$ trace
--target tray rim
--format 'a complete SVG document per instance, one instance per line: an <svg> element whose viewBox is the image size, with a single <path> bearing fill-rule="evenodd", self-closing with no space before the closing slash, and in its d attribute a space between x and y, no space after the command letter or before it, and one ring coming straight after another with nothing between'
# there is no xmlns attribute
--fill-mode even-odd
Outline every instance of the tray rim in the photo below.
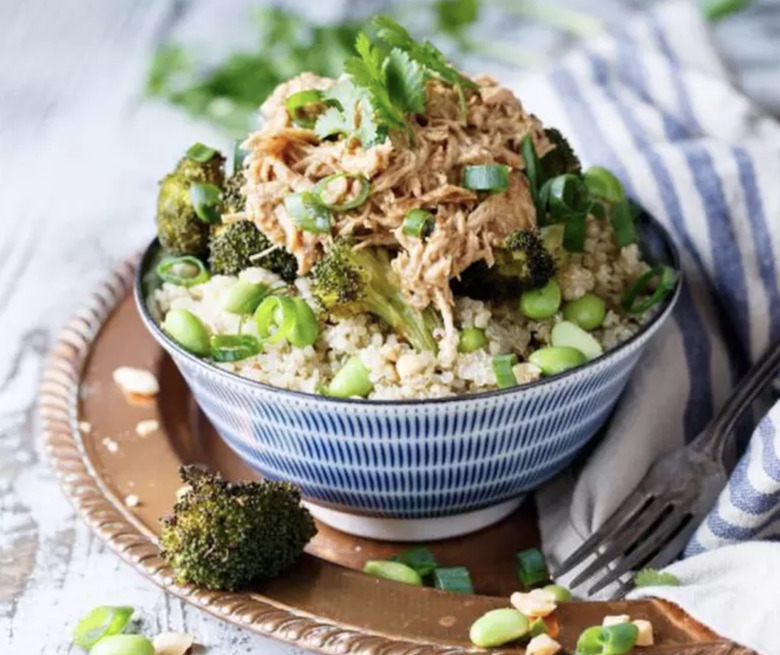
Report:
<svg viewBox="0 0 780 655"><path fill-rule="evenodd" d="M355 626L341 625L318 618L302 610L292 610L258 594L206 590L177 582L170 567L160 556L156 545L142 529L131 521L115 499L106 490L85 452L78 423L78 406L81 377L95 341L107 319L132 289L142 252L138 252L111 270L106 280L97 286L62 328L48 356L39 386L38 413L42 438L49 465L57 477L66 495L88 527L120 557L164 590L222 619L292 646L334 655L452 655L487 651L420 640L400 639ZM680 651L692 655L740 655L748 652L738 645L724 641L720 643L685 644ZM672 606L667 603L653 599L659 605Z"/></svg>

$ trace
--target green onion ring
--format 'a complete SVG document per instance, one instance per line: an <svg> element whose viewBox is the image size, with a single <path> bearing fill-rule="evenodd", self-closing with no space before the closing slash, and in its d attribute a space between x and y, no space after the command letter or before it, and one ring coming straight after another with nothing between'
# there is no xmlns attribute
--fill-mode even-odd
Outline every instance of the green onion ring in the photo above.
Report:
<svg viewBox="0 0 780 655"><path fill-rule="evenodd" d="M498 388L506 388L516 386L517 382L515 375L512 369L518 362L517 358L515 354L506 354L502 355L497 355L493 357L492 365L497 382Z"/></svg>
<svg viewBox="0 0 780 655"><path fill-rule="evenodd" d="M370 194L371 186L370 182L365 176L345 173L337 173L324 178L317 183L312 190L312 194L317 202L322 206L333 211L338 212L350 210L358 207L364 204ZM356 197L341 204L335 204L329 203L323 200L322 195L326 190L330 183L339 178L355 179L360 181L361 188Z"/></svg>
<svg viewBox="0 0 780 655"><path fill-rule="evenodd" d="M201 163L205 163L211 160L218 152L217 150L196 141L186 152L186 156L192 160Z"/></svg>
<svg viewBox="0 0 780 655"><path fill-rule="evenodd" d="M292 122L299 127L310 128L314 126L316 119L306 115L305 111L310 105L321 104L323 101L323 94L321 90L303 90L293 94L287 98L285 104L287 112Z"/></svg>
<svg viewBox="0 0 780 655"><path fill-rule="evenodd" d="M156 269L156 273L162 280L179 286L190 287L207 281L211 278L209 272L201 261L194 256L186 255L187 256L176 257L172 256L166 257L159 263Z"/></svg>
<svg viewBox="0 0 780 655"><path fill-rule="evenodd" d="M508 188L509 178L509 167L502 164L487 164L483 165L473 165L464 167L462 187L478 191L499 192L504 191Z"/></svg>
<svg viewBox="0 0 780 655"><path fill-rule="evenodd" d="M520 149L525 165L525 174L528 180L532 196L536 197L538 191L542 183L542 172L541 163L539 158L531 135L527 134L522 140L520 145Z"/></svg>
<svg viewBox="0 0 780 655"><path fill-rule="evenodd" d="M319 203L313 193L307 192L287 194L284 199L284 204L294 224L303 231L315 233L329 233L331 229L331 216L330 211Z"/></svg>
<svg viewBox="0 0 780 655"><path fill-rule="evenodd" d="M406 235L424 240L431 234L435 226L435 217L431 212L421 209L412 209L405 215L402 226L402 232Z"/></svg>
<svg viewBox="0 0 780 655"><path fill-rule="evenodd" d="M251 335L231 334L224 334L220 335L213 335L210 340L210 352L213 359L218 362L234 362L243 360L258 354L260 351L260 345L258 339Z"/></svg>
<svg viewBox="0 0 780 655"><path fill-rule="evenodd" d="M290 296L269 296L259 305L254 315L257 330L263 342L273 344L285 339L294 327L297 319L297 313L295 304ZM276 325L276 330L272 329Z"/></svg>
<svg viewBox="0 0 780 655"><path fill-rule="evenodd" d="M620 305L627 313L637 315L645 312L663 300L674 288L677 282L679 275L675 269L669 266L661 265L653 268L641 275L626 289L621 298ZM658 282L651 296L638 304L634 304L637 297L647 291L651 281L658 277Z"/></svg>
<svg viewBox="0 0 780 655"><path fill-rule="evenodd" d="M636 643L638 635L638 629L633 623L625 623L609 626L596 626L586 629L578 638L576 652L581 655L625 655L632 651Z"/></svg>
<svg viewBox="0 0 780 655"><path fill-rule="evenodd" d="M219 188L212 184L208 183L201 183L193 182L189 188L189 194L196 214L199 219L208 224L216 224L220 222L221 218L221 212L222 194Z"/></svg>

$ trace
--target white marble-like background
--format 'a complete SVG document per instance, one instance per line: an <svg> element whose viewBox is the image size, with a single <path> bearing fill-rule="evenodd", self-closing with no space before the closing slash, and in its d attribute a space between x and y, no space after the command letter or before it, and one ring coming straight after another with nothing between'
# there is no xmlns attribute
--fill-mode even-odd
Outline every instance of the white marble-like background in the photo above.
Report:
<svg viewBox="0 0 780 655"><path fill-rule="evenodd" d="M110 267L143 245L151 236L156 181L190 143L197 140L224 145L217 134L166 107L144 101L141 92L149 56L157 44L172 38L206 43L217 51L251 36L240 28L251 0L0 0L0 655L64 654L82 652L70 645L70 632L77 618L96 604L128 604L137 606L147 633L165 629L190 631L215 655L257 652L280 653L289 649L224 623L165 594L105 549L74 513L45 464L36 435L36 388L44 357L60 326ZM758 103L780 116L780 1L760 0L740 16L717 26L718 43L741 84ZM539 30L492 20L483 29L542 52L555 53L571 45L571 39L548 29ZM289 4L323 20L348 10L369 13L383 6L381 1L300 0ZM629 9L647 4L637 0L557 0L617 22ZM487 61L469 61L468 67L474 71L498 68Z"/></svg>

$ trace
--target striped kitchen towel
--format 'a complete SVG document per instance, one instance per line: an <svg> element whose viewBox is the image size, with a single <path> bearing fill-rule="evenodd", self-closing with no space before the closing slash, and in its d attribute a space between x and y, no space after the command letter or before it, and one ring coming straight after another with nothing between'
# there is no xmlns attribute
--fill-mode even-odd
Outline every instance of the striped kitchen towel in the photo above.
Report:
<svg viewBox="0 0 780 655"><path fill-rule="evenodd" d="M673 318L649 347L603 438L585 464L555 480L537 494L545 551L552 562L561 561L604 521L641 479L654 458L695 438L723 402L739 376L780 334L780 125L756 109L732 84L711 43L705 24L696 5L675 0L655 7L621 29L574 52L544 76L517 76L510 82L529 110L570 136L585 163L606 165L621 178L630 194L667 226L680 247L684 271L683 290ZM655 590L679 601L691 614L719 632L763 653L780 654L780 608L780 543L747 544L703 554L725 545L780 537L780 407L775 407L763 418L752 435L720 500L687 548L687 559L674 567L687 586L684 594ZM746 622L738 608L767 608Z"/></svg>

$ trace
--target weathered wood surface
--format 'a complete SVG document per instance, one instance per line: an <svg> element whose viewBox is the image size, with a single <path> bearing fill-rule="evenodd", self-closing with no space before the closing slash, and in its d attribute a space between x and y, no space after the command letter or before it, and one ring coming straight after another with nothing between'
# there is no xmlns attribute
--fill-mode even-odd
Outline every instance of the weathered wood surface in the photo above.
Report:
<svg viewBox="0 0 780 655"><path fill-rule="evenodd" d="M112 266L149 239L156 178L193 139L219 143L218 135L166 108L145 102L140 93L148 57L158 43L173 37L229 46L251 0L0 0L0 319L0 654L81 653L70 645L70 631L78 616L95 604L134 604L149 632L166 629L190 631L214 654L285 651L289 649L224 623L166 595L103 548L73 512L47 468L36 441L35 408L37 384L45 353L61 324ZM720 28L721 41L741 80L759 101L780 114L780 2L764 0L742 17ZM351 3L298 1L295 5L325 19L347 10ZM564 48L567 41L544 30L523 40L547 50ZM589 3L602 16L619 16L620 1ZM351 6L367 13L383 3L354 1Z"/></svg>

